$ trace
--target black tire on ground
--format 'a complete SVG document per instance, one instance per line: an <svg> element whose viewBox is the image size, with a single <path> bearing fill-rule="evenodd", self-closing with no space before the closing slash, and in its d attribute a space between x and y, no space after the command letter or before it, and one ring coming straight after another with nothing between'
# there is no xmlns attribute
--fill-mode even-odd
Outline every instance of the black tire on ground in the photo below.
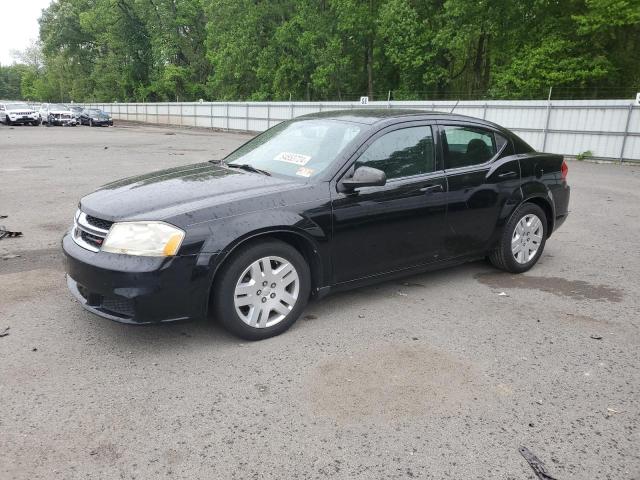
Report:
<svg viewBox="0 0 640 480"><path fill-rule="evenodd" d="M7 115L5 119L5 123L7 126L11 126L12 124L12 123L8 116Z"/></svg>
<svg viewBox="0 0 640 480"><path fill-rule="evenodd" d="M513 273L522 273L527 271L533 267L539 259L544 249L548 232L547 218L543 209L537 205L532 203L523 203L514 213L503 229L499 242L494 251L490 254L489 259L494 266L505 271ZM542 238L537 251L533 257L526 263L519 263L514 257L512 250L512 241L516 227L520 221L526 216L531 214L536 215L540 220L542 224Z"/></svg>
<svg viewBox="0 0 640 480"><path fill-rule="evenodd" d="M236 335L247 340L260 340L281 334L289 328L300 316L308 302L311 284L309 267L303 256L294 248L288 244L274 239L270 239L250 243L241 247L226 261L217 275L212 287L211 302L211 309L214 319L221 322L223 326ZM268 256L275 256L280 257L289 262L295 268L299 278L299 291L296 303L287 315L278 323L269 327L261 328L251 327L242 320L236 311L234 300L235 289L241 275L253 262Z"/></svg>

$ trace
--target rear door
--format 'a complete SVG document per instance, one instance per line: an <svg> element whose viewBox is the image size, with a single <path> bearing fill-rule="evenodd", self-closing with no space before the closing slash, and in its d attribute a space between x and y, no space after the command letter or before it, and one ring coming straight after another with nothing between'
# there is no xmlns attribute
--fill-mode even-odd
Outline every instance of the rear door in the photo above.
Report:
<svg viewBox="0 0 640 480"><path fill-rule="evenodd" d="M452 121L439 124L439 135L448 185L448 221L447 256L456 257L485 252L493 240L505 212L513 208L514 197L520 197L520 169L517 157L512 155L513 147L504 135L498 131L484 125Z"/></svg>
<svg viewBox="0 0 640 480"><path fill-rule="evenodd" d="M359 149L356 160L346 172L351 172L359 166L367 166L383 170L387 176L387 182L385 186L359 188L356 192L341 193L335 187L332 201L333 225L332 257L335 284L374 275L403 269L438 260L442 247L442 236L447 232L446 215L446 178L437 158L435 144L435 129L427 122L408 122L383 129L375 135Z"/></svg>

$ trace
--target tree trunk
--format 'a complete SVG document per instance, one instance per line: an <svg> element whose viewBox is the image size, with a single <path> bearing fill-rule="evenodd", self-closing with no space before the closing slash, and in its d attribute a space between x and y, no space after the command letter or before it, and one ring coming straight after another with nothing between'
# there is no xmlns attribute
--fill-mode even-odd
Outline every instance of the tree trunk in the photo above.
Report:
<svg viewBox="0 0 640 480"><path fill-rule="evenodd" d="M489 36L484 32L479 35L475 59L473 65L473 69L472 92L474 95L481 91L484 92L488 84L489 69L488 52Z"/></svg>
<svg viewBox="0 0 640 480"><path fill-rule="evenodd" d="M369 38L367 42L367 49L366 56L367 62L366 66L367 72L367 93L369 100L373 100L373 39Z"/></svg>

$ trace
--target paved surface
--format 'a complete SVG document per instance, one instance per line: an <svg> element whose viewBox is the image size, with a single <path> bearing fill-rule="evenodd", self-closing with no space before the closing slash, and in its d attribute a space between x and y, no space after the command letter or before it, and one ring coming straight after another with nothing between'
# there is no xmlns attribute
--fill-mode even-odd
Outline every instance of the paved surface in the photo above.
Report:
<svg viewBox="0 0 640 480"><path fill-rule="evenodd" d="M0 338L0 479L138 478L243 479L341 478L534 479L534 474L517 450L522 444L534 452L557 479L640 479L640 253L640 167L570 162L573 213L562 229L552 237L537 268L516 278L476 263L332 296L310 305L305 317L283 336L256 343L243 343L209 322L151 327L122 326L84 312L65 290L58 244L74 213L79 196L110 180L159 168L217 158L247 138L243 135L135 126L108 128L0 127L0 214L10 215L1 224L24 231L24 238L0 240L0 256L21 255L0 261L0 332L10 326L9 335Z"/></svg>

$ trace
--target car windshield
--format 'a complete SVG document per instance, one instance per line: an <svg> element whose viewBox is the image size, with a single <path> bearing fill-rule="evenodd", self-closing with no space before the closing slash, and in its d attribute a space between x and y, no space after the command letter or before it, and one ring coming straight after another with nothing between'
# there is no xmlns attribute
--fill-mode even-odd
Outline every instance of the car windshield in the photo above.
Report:
<svg viewBox="0 0 640 480"><path fill-rule="evenodd" d="M68 108L71 110L77 112L82 111L82 107L73 106Z"/></svg>
<svg viewBox="0 0 640 480"><path fill-rule="evenodd" d="M29 109L31 108L26 104L24 103L12 103L6 105L6 109L9 110Z"/></svg>
<svg viewBox="0 0 640 480"><path fill-rule="evenodd" d="M96 115L100 115L105 113L102 110L98 109L92 109L88 111L89 114Z"/></svg>
<svg viewBox="0 0 640 480"><path fill-rule="evenodd" d="M61 104L52 104L49 106L49 110L58 110L67 111L68 109L65 105Z"/></svg>
<svg viewBox="0 0 640 480"><path fill-rule="evenodd" d="M295 120L284 122L270 129L253 139L225 158L224 163L230 166L235 165L244 165L268 172L292 177L305 178L316 176L328 167L351 141L359 134L363 126L351 123L324 119L322 120Z"/></svg>

